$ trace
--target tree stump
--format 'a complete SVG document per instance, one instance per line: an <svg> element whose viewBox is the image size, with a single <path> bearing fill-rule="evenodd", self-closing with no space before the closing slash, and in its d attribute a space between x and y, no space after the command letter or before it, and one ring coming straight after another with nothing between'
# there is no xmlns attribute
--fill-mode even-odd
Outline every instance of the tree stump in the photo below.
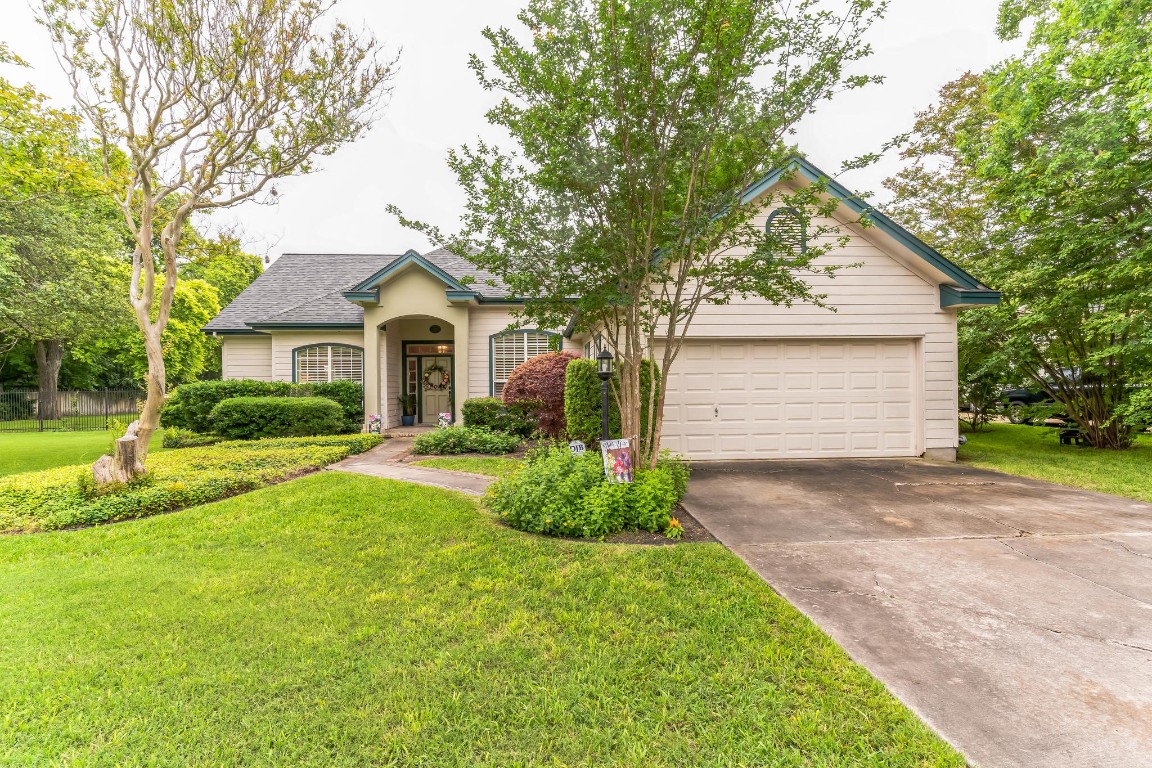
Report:
<svg viewBox="0 0 1152 768"><path fill-rule="evenodd" d="M101 484L115 482L126 483L144 473L144 468L138 457L138 442L139 419L130 424L124 436L117 439L115 443L114 454L101 456L93 466L93 474L97 482Z"/></svg>

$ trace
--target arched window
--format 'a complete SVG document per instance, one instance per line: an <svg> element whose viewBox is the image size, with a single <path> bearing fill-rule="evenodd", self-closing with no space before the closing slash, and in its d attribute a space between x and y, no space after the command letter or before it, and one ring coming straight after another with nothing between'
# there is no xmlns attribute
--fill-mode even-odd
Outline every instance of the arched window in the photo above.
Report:
<svg viewBox="0 0 1152 768"><path fill-rule="evenodd" d="M496 334L491 337L491 369L492 373L490 388L492 396L499 397L511 372L519 365L530 358L558 349L559 336L553 333L529 330L520 330Z"/></svg>
<svg viewBox="0 0 1152 768"><path fill-rule="evenodd" d="M340 380L350 380L363 384L363 352L361 348L348 345L333 344L329 345L312 345L293 349L294 363L293 380L300 383L315 382L328 382Z"/></svg>
<svg viewBox="0 0 1152 768"><path fill-rule="evenodd" d="M806 253L806 226L803 216L795 208L787 207L780 207L770 212L765 225L765 230L774 254L783 261L789 261Z"/></svg>

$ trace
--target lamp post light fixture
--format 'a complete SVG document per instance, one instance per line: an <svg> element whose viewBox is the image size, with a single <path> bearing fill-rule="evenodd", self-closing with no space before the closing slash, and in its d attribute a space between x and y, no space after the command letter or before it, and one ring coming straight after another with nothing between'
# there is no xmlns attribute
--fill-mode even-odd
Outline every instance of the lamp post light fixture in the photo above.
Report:
<svg viewBox="0 0 1152 768"><path fill-rule="evenodd" d="M597 357L598 375L601 381L601 414L602 426L601 437L602 441L610 439L609 430L609 382L612 376L613 356L607 349L602 349Z"/></svg>

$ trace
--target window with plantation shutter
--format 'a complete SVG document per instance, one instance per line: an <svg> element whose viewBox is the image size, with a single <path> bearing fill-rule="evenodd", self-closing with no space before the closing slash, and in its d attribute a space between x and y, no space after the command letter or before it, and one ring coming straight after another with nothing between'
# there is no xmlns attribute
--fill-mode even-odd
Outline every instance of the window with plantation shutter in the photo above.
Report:
<svg viewBox="0 0 1152 768"><path fill-rule="evenodd" d="M315 345L294 350L295 362L295 381L303 383L312 382L328 382L340 380L350 380L363 384L363 352L359 348L343 345Z"/></svg>
<svg viewBox="0 0 1152 768"><path fill-rule="evenodd" d="M492 336L491 345L492 377L491 390L492 396L500 396L504 385L512 371L519 365L530 358L554 350L554 334L532 331L515 331Z"/></svg>

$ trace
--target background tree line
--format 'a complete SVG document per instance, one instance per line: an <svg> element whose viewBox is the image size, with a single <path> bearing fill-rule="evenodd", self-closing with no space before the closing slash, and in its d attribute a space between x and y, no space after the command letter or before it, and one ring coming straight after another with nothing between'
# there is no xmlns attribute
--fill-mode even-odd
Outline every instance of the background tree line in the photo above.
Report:
<svg viewBox="0 0 1152 768"><path fill-rule="evenodd" d="M124 158L116 156L111 173L105 175L95 141L85 136L82 122L74 113L49 107L43 94L0 77L0 387L35 387L43 394L41 417L52 418L56 389L141 388L148 368L142 339L123 288L131 279L132 240L121 212L110 196L124 180ZM220 343L200 331L204 324L260 274L263 260L245 251L238 233L226 231L211 237L188 221L184 225L177 265L180 277L163 343L171 385L220 376ZM21 65L22 61L0 44L0 62Z"/></svg>
<svg viewBox="0 0 1152 768"><path fill-rule="evenodd" d="M1025 38L1025 52L984 72L969 73L941 88L939 101L918 115L913 131L901 139L905 168L885 183L895 195L894 212L925 239L1004 295L1000 306L965 312L960 319L961 399L997 398L1005 383L1027 383L1045 390L1095 447L1124 448L1152 416L1152 136L1152 24L1152 2L1145 0L1060 1L1008 0L1002 4L997 32L1003 40Z"/></svg>

